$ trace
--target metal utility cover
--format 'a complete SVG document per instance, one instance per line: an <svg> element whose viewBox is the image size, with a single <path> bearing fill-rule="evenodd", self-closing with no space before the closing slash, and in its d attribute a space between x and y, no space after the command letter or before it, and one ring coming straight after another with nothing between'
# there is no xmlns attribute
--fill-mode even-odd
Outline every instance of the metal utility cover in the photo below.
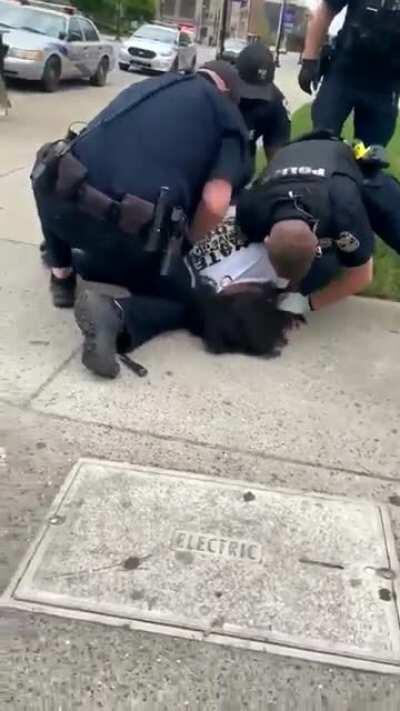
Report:
<svg viewBox="0 0 400 711"><path fill-rule="evenodd" d="M370 502L280 490L270 490L260 485L171 471L82 459L70 474L53 507L41 533L3 599L3 605L197 639L360 668L398 673L400 669L400 641L396 591L398 567L388 516L383 507Z"/></svg>

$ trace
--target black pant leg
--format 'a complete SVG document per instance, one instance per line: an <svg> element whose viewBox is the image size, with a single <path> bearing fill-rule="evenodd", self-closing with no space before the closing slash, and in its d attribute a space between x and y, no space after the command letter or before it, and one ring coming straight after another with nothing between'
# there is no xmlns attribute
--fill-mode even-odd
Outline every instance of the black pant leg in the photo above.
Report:
<svg viewBox="0 0 400 711"><path fill-rule="evenodd" d="M361 140L367 145L371 145L376 144L386 146L392 137L395 130L398 113L398 104L399 98L397 92L389 92L383 93L364 91L360 91L354 110L354 131L355 137Z"/></svg>
<svg viewBox="0 0 400 711"><path fill-rule="evenodd" d="M116 299L117 304L121 307L124 317L125 327L128 334L128 342L123 337L121 340L121 350L129 350L139 346L162 333L179 329L186 327L186 309L183 304L165 299L148 297L144 296L132 295L131 297Z"/></svg>
<svg viewBox="0 0 400 711"><path fill-rule="evenodd" d="M340 136L344 123L350 114L354 106L355 99L353 90L348 84L346 78L333 67L324 78L315 100L314 100L311 111L314 130L331 130L336 136Z"/></svg>
<svg viewBox="0 0 400 711"><path fill-rule="evenodd" d="M147 254L144 250L144 239L143 235L131 236L123 233L111 224L101 220L97 220L83 213L75 203L62 200L55 195L37 194L36 199L43 231L51 258L52 265L56 267L66 267L71 265L71 249L82 250L85 254L90 255L89 261L92 274L84 274L93 280L105 281L125 286L133 290L141 289L148 280L151 273L158 267L159 257ZM78 256L76 263L80 261Z"/></svg>
<svg viewBox="0 0 400 711"><path fill-rule="evenodd" d="M38 192L34 191L34 196L38 214L41 225L43 237L45 242L48 255L48 263L53 267L57 268L70 267L72 263L71 247L68 241L59 238L55 228L52 224L53 220L53 210L48 196L43 195Z"/></svg>
<svg viewBox="0 0 400 711"><path fill-rule="evenodd" d="M392 176L380 171L376 176L370 179L366 179L363 184L363 199L371 225L375 233L400 255L400 183Z"/></svg>

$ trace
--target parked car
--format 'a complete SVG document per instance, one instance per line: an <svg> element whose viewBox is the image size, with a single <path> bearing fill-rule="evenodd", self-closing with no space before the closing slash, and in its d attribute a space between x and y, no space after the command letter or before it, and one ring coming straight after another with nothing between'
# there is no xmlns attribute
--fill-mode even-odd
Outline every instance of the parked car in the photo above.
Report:
<svg viewBox="0 0 400 711"><path fill-rule="evenodd" d="M122 44L119 56L119 65L122 70L132 69L137 70L145 69L159 72L176 71L194 71L197 59L197 49L192 32L173 26L167 26L160 24L145 24L140 27L131 37Z"/></svg>
<svg viewBox="0 0 400 711"><path fill-rule="evenodd" d="M117 64L113 44L100 41L100 36L94 24L71 7L27 0L20 1L0 0L0 28L7 30L6 39L9 49L4 65L5 76L19 79L40 81L45 91L54 92L62 79L88 78L93 86L103 86L106 82L108 73Z"/></svg>
<svg viewBox="0 0 400 711"><path fill-rule="evenodd" d="M224 51L220 54L220 58L233 64L236 62L237 58L241 52L248 44L246 40L239 38L230 38L224 41Z"/></svg>

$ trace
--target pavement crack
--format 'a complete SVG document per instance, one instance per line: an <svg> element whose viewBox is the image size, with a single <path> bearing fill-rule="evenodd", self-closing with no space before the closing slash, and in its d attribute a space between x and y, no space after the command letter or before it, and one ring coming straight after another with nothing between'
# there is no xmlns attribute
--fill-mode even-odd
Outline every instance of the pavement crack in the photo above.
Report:
<svg viewBox="0 0 400 711"><path fill-rule="evenodd" d="M41 393L62 371L70 362L80 350L81 346L79 344L70 354L50 375L29 397L23 404L23 408L29 408L33 402Z"/></svg>
<svg viewBox="0 0 400 711"><path fill-rule="evenodd" d="M321 567L338 570L344 570L344 566L342 564L323 561L319 561L303 557L303 558L298 559L300 563L314 566Z"/></svg>
<svg viewBox="0 0 400 711"><path fill-rule="evenodd" d="M123 561L118 561L118 562L95 568L82 569L80 570L67 572L49 576L45 576L45 579L60 579L69 578L86 574L89 574L106 571L119 567L123 564Z"/></svg>
<svg viewBox="0 0 400 711"><path fill-rule="evenodd" d="M254 450L231 446L227 447L222 444L214 444L201 440L151 432L147 430L141 430L132 428L101 423L96 421L67 416L30 407L36 397L48 384L48 380L40 386L37 392L24 403L25 408L30 408L30 411L48 419L55 419L61 422L69 422L90 427L100 428L107 432L118 432L122 434L128 434L140 437L147 437L157 441L162 441L209 449L218 452L222 452L242 456L250 456L262 460L280 463L281 462L318 470L323 470L341 474L349 474L370 479L398 483L398 479L393 476L384 475L368 470L360 470L336 465L326 462L304 460L273 454L260 450ZM62 370L79 350L79 346L71 355L49 379L49 383Z"/></svg>
<svg viewBox="0 0 400 711"><path fill-rule="evenodd" d="M22 171L25 170L30 167L29 165L25 165L10 170L0 174L0 179L4 178L9 177L9 176Z"/></svg>

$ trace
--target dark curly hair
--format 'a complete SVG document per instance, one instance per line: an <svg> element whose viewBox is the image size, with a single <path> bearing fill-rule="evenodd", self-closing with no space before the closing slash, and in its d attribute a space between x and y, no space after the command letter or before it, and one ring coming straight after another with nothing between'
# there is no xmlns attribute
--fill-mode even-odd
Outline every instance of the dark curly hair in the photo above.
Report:
<svg viewBox="0 0 400 711"><path fill-rule="evenodd" d="M191 331L202 338L208 350L213 353L241 353L249 355L276 357L287 343L287 332L299 322L304 322L304 318L277 309L277 303L280 292L272 283L252 285L252 289L235 293L224 292L218 293L207 284L196 288L189 321Z"/></svg>

